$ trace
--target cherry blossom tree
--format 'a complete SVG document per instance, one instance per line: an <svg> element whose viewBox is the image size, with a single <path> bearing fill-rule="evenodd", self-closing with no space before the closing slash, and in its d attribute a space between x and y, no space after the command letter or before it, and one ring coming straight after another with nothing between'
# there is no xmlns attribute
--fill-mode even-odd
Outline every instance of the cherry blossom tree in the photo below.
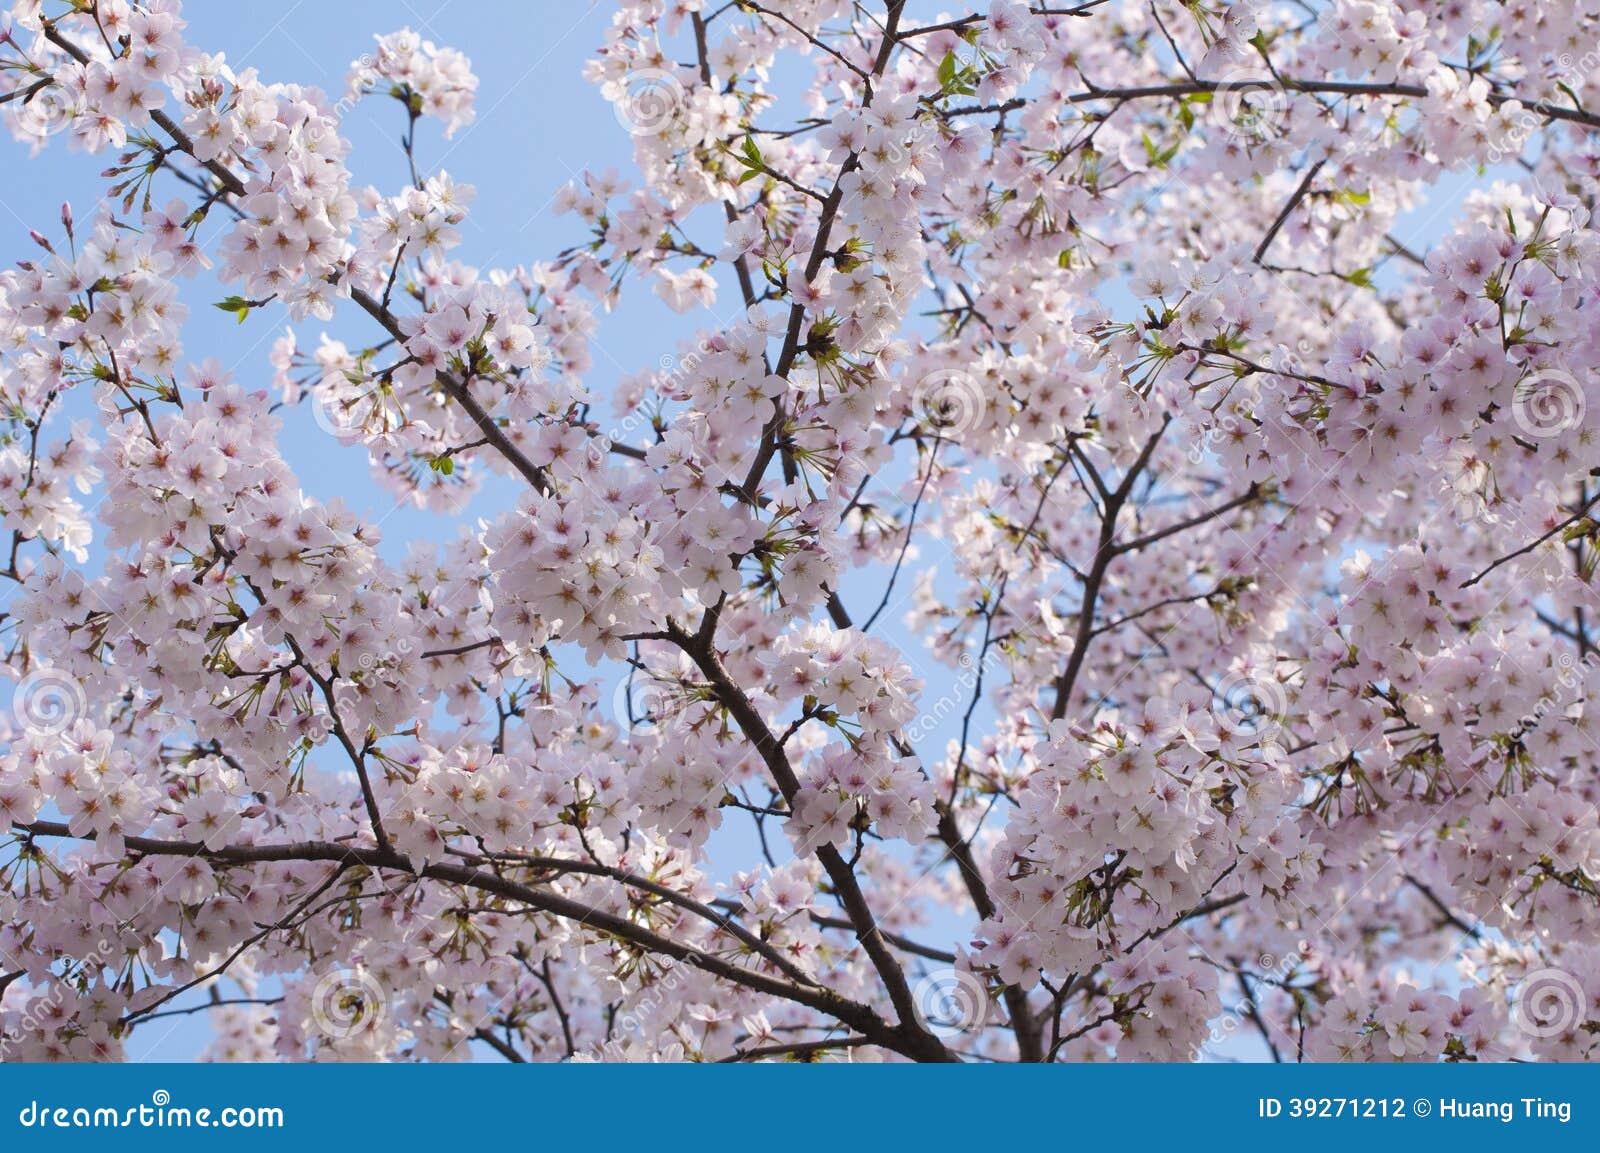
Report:
<svg viewBox="0 0 1600 1153"><path fill-rule="evenodd" d="M0 758L0 1053L9 1059L116 1060L140 1026L176 1011L210 1014L216 1059L1189 1060L1231 1045L1278 1060L1588 1059L1600 1041L1600 635L1596 631L1600 376L1600 3L1595 0L1001 0L950 11L915 0L622 0L586 72L632 138L636 172L587 172L561 194L573 245L511 267L472 268L455 254L480 173L446 173L417 145L419 121L470 125L477 82L464 55L405 30L380 34L337 95L258 75L188 42L177 0L16 0L0 44L4 118L23 145L96 152L107 168L0 278L0 504L9 538L2 644L13 697ZM298 405L396 496L456 527L455 544L381 542L367 512L316 496L280 455L284 415ZM652 369L600 390L589 361L617 299L644 291L684 314L680 345L648 351ZM187 310L215 304L281 339L235 375L184 355ZM340 119L360 100L383 102L403 133L409 180L365 187ZM1425 246L1396 235L1421 212L1438 225ZM203 269L233 295L193 300ZM307 319L346 336L299 344Z"/></svg>

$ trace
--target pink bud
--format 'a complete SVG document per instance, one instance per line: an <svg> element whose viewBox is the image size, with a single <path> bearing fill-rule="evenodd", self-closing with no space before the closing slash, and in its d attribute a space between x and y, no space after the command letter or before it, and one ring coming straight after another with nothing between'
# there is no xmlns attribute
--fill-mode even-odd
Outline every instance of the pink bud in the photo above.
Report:
<svg viewBox="0 0 1600 1153"><path fill-rule="evenodd" d="M63 224L69 235L72 233L74 218L70 202L63 202L61 208L61 217Z"/></svg>
<svg viewBox="0 0 1600 1153"><path fill-rule="evenodd" d="M35 230L30 230L30 236L36 244L48 251L53 252L53 248L48 239L41 233Z"/></svg>

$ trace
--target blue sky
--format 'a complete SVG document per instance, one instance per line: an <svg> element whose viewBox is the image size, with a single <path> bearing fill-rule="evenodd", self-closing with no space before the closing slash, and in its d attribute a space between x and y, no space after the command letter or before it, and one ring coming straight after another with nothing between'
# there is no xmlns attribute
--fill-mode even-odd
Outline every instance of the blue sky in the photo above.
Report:
<svg viewBox="0 0 1600 1153"><path fill-rule="evenodd" d="M321 87L336 100L343 92L350 62L372 48L374 34L408 26L431 40L466 52L479 79L476 122L447 139L437 122L420 122L416 155L423 172L446 170L478 191L453 257L484 268L547 260L589 236L581 219L552 210L555 193L584 170L614 169L633 179L632 140L582 70L609 27L613 5L579 0L512 3L501 0L347 0L322 4L241 5L215 0L191 0L184 7L188 42L208 52L223 52L235 70L253 66L263 79ZM463 516L441 516L402 505L372 480L365 454L331 439L304 405L280 413L286 423L280 446L306 490L323 499L338 497L381 529L383 554L398 562L413 539L453 540L464 525L511 507L520 491L510 480L491 478ZM38 155L0 133L0 161L15 177L0 187L0 260L29 259L37 253L29 229L58 237L60 204L71 201L77 221L88 221L109 182L98 175L116 155L75 153L60 136ZM600 399L594 413L604 428L611 412L607 397L618 378L660 365L692 340L695 330L728 322L737 306L732 284L724 285L716 310L675 316L637 279L626 285L617 310L603 315L587 383ZM205 275L179 285L191 313L183 331L185 363L215 358L247 389L272 389L269 349L288 321L282 309L257 309L244 323L210 306L239 290ZM400 139L405 115L394 101L373 96L346 110L343 123L355 187L372 184L391 195L408 181ZM141 1028L127 1047L132 1060L189 1060L200 1054L210 1035L205 1013L157 1020ZM723 878L760 860L755 836L745 821L728 821L713 841L714 875ZM357 347L377 342L381 334L361 311L346 306L329 322L296 325L301 349L314 348L321 331ZM919 661L921 645L900 624L916 566L910 561L877 628ZM843 591L851 604L877 605L886 571L848 580ZM55 437L63 436L69 419L91 415L90 397L81 393L56 409ZM219 211L201 229L209 248L232 223ZM156 185L156 202L191 192L169 179ZM701 214L692 224L714 240L721 221ZM931 732L929 748L942 748L949 724ZM960 926L942 917L936 936L950 937ZM98 572L104 553L95 549L88 568ZM198 993L177 1004L201 1005ZM574 677L589 676L575 658Z"/></svg>
<svg viewBox="0 0 1600 1153"><path fill-rule="evenodd" d="M372 47L372 35L406 26L469 54L480 80L477 122L446 141L438 124L424 120L419 128L418 156L425 169L448 169L457 180L475 185L479 196L463 226L458 258L484 267L551 259L563 248L586 239L582 221L550 210L556 192L586 167L629 169L632 139L619 127L609 106L581 75L585 60L603 40L612 8L579 0L527 3L402 0L247 5L197 0L185 6L189 42L209 51L223 51L234 68L255 67L263 78L319 86L336 98L343 93L349 63ZM35 158L6 134L0 141L0 158L11 177L0 189L0 255L9 261L34 255L29 228L57 236L59 205L69 199L79 220L86 220L109 182L97 177L114 155L71 152L61 137ZM381 521L386 539L454 535L451 525L438 517L401 508L371 481L362 453L329 451L335 445L302 410L286 414L285 451L307 488L323 498L336 495ZM183 334L187 361L217 357L246 388L271 388L268 352L286 323L282 311L262 310L242 326L209 305L237 291L204 277L182 288L191 313ZM649 292L633 292L611 316L594 350L592 385L602 396L619 376L658 364L686 331ZM405 160L398 143L404 115L392 99L368 98L346 112L345 135L352 141L354 182L394 192L406 182ZM314 346L321 330L355 345L375 342L377 330L357 310L345 308L331 323L298 325L301 347ZM214 236L230 224L216 212L201 235ZM156 188L173 196L186 191L169 180ZM488 498L500 506L514 497L509 489Z"/></svg>
<svg viewBox="0 0 1600 1153"><path fill-rule="evenodd" d="M255 67L263 78L319 86L337 99L351 61L372 48L373 35L406 26L468 54L480 79L476 123L446 140L438 124L424 120L419 129L418 156L426 170L444 168L479 191L463 231L458 258L482 266L545 260L585 237L582 221L550 210L554 194L585 167L629 169L632 143L595 87L582 80L583 63L604 38L612 7L575 0L520 3L450 0L341 0L337 3L243 4L193 0L184 6L190 43L225 54L233 68ZM0 140L0 162L9 177L0 188L0 256L10 262L35 255L29 229L58 236L60 205L70 200L79 221L87 220L109 182L98 177L113 156L73 153L59 136L36 158L6 134ZM371 480L363 453L338 447L302 409L285 413L284 450L307 489L324 498L336 496L381 524L387 556L401 557L407 539L455 537L459 521L401 507ZM270 344L283 330L285 315L262 310L242 325L209 305L236 291L203 277L182 287L191 314L184 331L186 361L216 357L247 388L271 388ZM619 376L657 365L690 331L647 291L628 293L595 344L592 385L602 396ZM390 194L406 182L405 160L398 144L404 114L392 100L374 98L360 102L344 117L356 185L372 183ZM158 1021L138 1031L128 1053L135 1060L185 1060L197 1055L209 1035L203 1014ZM314 344L320 330L357 346L377 339L370 321L353 308L341 310L331 323L299 325L302 348ZM509 483L485 491L473 513L504 508L517 496ZM206 228L221 231L228 221L217 212ZM171 180L157 189L175 196L184 190Z"/></svg>

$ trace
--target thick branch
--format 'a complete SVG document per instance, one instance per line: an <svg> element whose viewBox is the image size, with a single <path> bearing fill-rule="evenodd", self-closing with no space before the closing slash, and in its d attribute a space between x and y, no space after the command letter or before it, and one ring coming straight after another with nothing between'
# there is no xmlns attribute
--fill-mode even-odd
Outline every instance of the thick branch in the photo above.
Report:
<svg viewBox="0 0 1600 1153"><path fill-rule="evenodd" d="M197 857L223 864L324 861L399 872L418 878L457 884L492 894L620 939L649 952L672 958L735 984L810 1008L848 1025L877 1044L912 1058L927 1059L926 1050L903 1028L892 1027L871 1008L822 987L804 985L771 976L704 953L605 910L477 868L445 861L418 866L401 854L372 847L320 841L207 848L203 842L172 841L136 836L124 838L127 851L150 856ZM76 838L64 822L38 821L13 827L28 837Z"/></svg>

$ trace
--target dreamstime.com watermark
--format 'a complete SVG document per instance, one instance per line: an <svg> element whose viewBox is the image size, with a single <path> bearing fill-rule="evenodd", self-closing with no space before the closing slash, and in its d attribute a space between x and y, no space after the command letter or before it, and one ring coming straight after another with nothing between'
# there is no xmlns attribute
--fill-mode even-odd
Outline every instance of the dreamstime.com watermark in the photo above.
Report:
<svg viewBox="0 0 1600 1153"><path fill-rule="evenodd" d="M607 1041L600 1047L599 1060L607 1062L623 1062L629 1060L634 1046L641 1043L662 1009L670 1001L672 995L690 978L687 971L698 967L700 955L692 951L680 959L664 958L659 972L651 983L643 987L631 1002L613 1017Z"/></svg>
<svg viewBox="0 0 1600 1153"><path fill-rule="evenodd" d="M198 1128L240 1129L283 1129L286 1123L283 1108L274 1106L226 1106L221 1108L172 1106L169 1092L160 1088L152 1094L150 1102L127 1107L54 1105L32 1100L18 1112L18 1124L27 1129L175 1129Z"/></svg>

